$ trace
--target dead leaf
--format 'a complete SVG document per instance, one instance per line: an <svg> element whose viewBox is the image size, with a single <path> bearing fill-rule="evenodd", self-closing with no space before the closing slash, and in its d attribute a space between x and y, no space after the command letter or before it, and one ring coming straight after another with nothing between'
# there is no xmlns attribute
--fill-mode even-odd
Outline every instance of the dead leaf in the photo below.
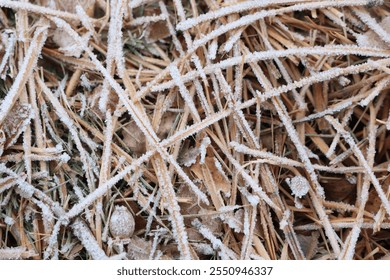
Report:
<svg viewBox="0 0 390 280"><path fill-rule="evenodd" d="M128 247L128 257L129 259L138 260L145 260L149 259L149 255L151 251L152 245L151 241L147 241L136 236L133 236L130 240Z"/></svg>
<svg viewBox="0 0 390 280"><path fill-rule="evenodd" d="M124 127L123 132L123 141L131 151L138 155L145 153L146 149L146 139L143 133L134 121L133 121ZM169 132L173 129L173 125L176 117L176 114L169 112L163 114L157 133L157 136L161 139L165 139L169 134Z"/></svg>
<svg viewBox="0 0 390 280"><path fill-rule="evenodd" d="M205 157L205 163L201 164L198 162L191 167L191 171L195 174L197 178L203 181L210 195L214 205L217 210L221 207L225 206L224 201L220 193L221 191L225 194L229 194L231 189L231 183L225 179L223 175L219 172L215 165L214 159L211 157Z"/></svg>
<svg viewBox="0 0 390 280"><path fill-rule="evenodd" d="M166 21L156 21L158 22L153 22L148 25L146 33L147 42L152 43L170 36L170 34Z"/></svg>
<svg viewBox="0 0 390 280"><path fill-rule="evenodd" d="M348 202L344 200L351 197L351 193L355 191L356 189L356 184L351 184L344 178L339 178L335 181L333 177L332 180L328 181L321 181L321 185L322 185L325 191L326 198L329 200L338 202L343 201Z"/></svg>
<svg viewBox="0 0 390 280"><path fill-rule="evenodd" d="M7 148L14 144L17 139L20 135L25 129L25 128L29 123L32 117L32 112L30 104L21 104L17 102L12 109L8 115L5 119L2 128L3 132L6 140L5 141L4 147ZM0 140L0 147L1 145L1 138Z"/></svg>

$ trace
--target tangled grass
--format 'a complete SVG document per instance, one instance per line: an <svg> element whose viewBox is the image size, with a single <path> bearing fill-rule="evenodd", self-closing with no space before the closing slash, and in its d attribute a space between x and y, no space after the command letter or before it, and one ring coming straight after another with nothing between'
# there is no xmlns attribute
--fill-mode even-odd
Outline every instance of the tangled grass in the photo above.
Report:
<svg viewBox="0 0 390 280"><path fill-rule="evenodd" d="M0 259L384 259L389 258L390 172L390 5L388 1L340 0L181 1L131 0L50 0L22 1L0 0L1 45L0 50Z"/></svg>

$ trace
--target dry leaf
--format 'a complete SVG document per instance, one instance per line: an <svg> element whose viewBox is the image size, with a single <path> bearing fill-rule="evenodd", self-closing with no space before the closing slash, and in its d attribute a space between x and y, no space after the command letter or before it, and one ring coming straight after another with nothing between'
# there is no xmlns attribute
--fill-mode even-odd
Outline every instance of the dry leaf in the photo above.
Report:
<svg viewBox="0 0 390 280"><path fill-rule="evenodd" d="M132 152L138 155L143 154L146 150L146 139L143 133L134 121L132 121L124 127L123 132L123 141ZM169 112L164 113L162 118L157 132L157 136L161 139L165 139L169 134L169 132L173 129L173 125L175 121L177 114Z"/></svg>
<svg viewBox="0 0 390 280"><path fill-rule="evenodd" d="M222 192L226 195L230 193L231 187L231 183L225 179L223 175L219 172L215 165L215 160L211 157L205 157L205 164L196 163L191 167L191 171L195 174L198 179L202 180L210 195L212 199L213 203L217 210L221 207L225 206L223 198L220 193Z"/></svg>
<svg viewBox="0 0 390 280"><path fill-rule="evenodd" d="M170 34L166 21L156 21L158 22L153 22L149 24L146 30L146 37L148 42L151 43L155 42L161 39L163 39L169 36L170 36Z"/></svg>
<svg viewBox="0 0 390 280"><path fill-rule="evenodd" d="M2 129L4 133L6 139L5 144L5 149L14 144L20 134L23 132L30 121L32 117L32 112L30 104L22 104L17 102L14 106L9 114L4 121ZM1 144L1 136L0 138L0 146Z"/></svg>
<svg viewBox="0 0 390 280"><path fill-rule="evenodd" d="M129 244L128 245L128 258L134 260L145 260L149 259L149 257L152 247L152 243L151 241L147 241L136 236L133 236L130 240Z"/></svg>
<svg viewBox="0 0 390 280"><path fill-rule="evenodd" d="M349 183L347 179L343 178L338 178L340 179L334 180L321 181L321 185L323 186L327 200L335 201L338 202L343 201L351 196L352 193L355 192L356 188L356 184L353 184Z"/></svg>

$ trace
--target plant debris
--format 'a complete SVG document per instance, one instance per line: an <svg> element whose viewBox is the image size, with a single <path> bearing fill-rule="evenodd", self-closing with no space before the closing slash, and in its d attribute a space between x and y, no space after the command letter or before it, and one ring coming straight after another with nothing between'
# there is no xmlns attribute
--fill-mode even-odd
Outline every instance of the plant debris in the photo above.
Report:
<svg viewBox="0 0 390 280"><path fill-rule="evenodd" d="M28 1L0 0L0 259L227 259L388 259L390 254L390 93L390 1L354 0L199 1L115 0L36 0Z"/></svg>

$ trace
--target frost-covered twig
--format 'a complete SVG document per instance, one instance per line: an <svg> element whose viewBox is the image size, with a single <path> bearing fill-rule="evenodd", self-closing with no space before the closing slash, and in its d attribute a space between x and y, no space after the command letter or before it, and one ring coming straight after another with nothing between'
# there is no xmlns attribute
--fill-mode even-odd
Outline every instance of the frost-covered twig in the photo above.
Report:
<svg viewBox="0 0 390 280"><path fill-rule="evenodd" d="M2 59L0 66L0 75L2 75L2 78L6 76L2 74L5 67L10 57L14 51L14 49L16 41L16 37L15 33L11 32L8 36L8 32L4 32L2 35L2 39L4 43L5 43L7 47L5 51L5 53ZM6 36L9 37L6 40L6 38Z"/></svg>
<svg viewBox="0 0 390 280"><path fill-rule="evenodd" d="M361 106L366 106L377 96L378 96L383 89L390 84L390 77L387 77L377 83L376 87L372 89L372 90L368 97L367 97L363 100L360 103Z"/></svg>
<svg viewBox="0 0 390 280"><path fill-rule="evenodd" d="M291 48L284 50L276 50L259 52L247 53L244 57L240 56L232 57L214 64L211 64L204 67L203 71L207 74L214 73L216 69L225 69L243 63L248 63L261 61L270 59L281 58L291 56L325 55L334 56L352 54L364 56L377 56L386 58L390 57L390 52L389 52L374 48L370 49L360 47L352 45L325 45L327 46L303 47ZM352 66L344 68L337 68L337 67L312 75L313 78L319 76L325 76L325 73L334 74L340 71L355 71L365 64L361 64ZM173 81L169 81L152 87L152 91L161 91L173 87L174 85ZM197 71L192 71L182 76L182 80L184 83L189 82L200 75ZM341 73L334 76L337 76L351 74L347 72L348 73ZM374 67L370 62L370 67ZM330 80L328 76L327 80Z"/></svg>
<svg viewBox="0 0 390 280"><path fill-rule="evenodd" d="M139 128L145 136L147 140L155 146L157 151L174 166L178 173L198 196L202 200L206 203L208 203L208 199L189 178L185 172L181 168L173 158L172 156L167 153L165 149L162 148L158 137L154 131L152 126L148 118L143 118L144 114L136 107L134 103L125 93L122 87L115 81L107 70L92 52L92 51L87 48L84 49L88 54L93 62L109 82L111 87L115 90L120 100L125 106ZM58 18L51 18L59 27L63 29L74 38L77 42L81 43L82 41L80 37L67 23L62 20Z"/></svg>
<svg viewBox="0 0 390 280"><path fill-rule="evenodd" d="M27 81L37 63L43 45L46 40L47 36L47 32L48 26L38 27L35 32L32 40L29 47L25 58L17 76L14 81L14 82L6 96L2 101L0 108L0 126L4 121L4 120L22 91L23 87Z"/></svg>
<svg viewBox="0 0 390 280"><path fill-rule="evenodd" d="M230 23L223 25L217 29L214 30L202 38L194 41L191 51L196 49L202 46L207 43L207 42L224 34L231 30L241 27L249 25L258 20L286 13L297 11L311 10L314 9L332 7L340 7L353 5L356 6L361 5L365 5L371 1L363 0L344 0L338 0L336 1L326 1L314 2L298 4L278 9L265 10L252 14L245 16L243 16L239 19ZM194 26L194 23L188 23L185 25L183 24L180 26L182 30L190 28Z"/></svg>
<svg viewBox="0 0 390 280"><path fill-rule="evenodd" d="M183 217L180 212L180 207L178 203L168 171L166 167L161 158L156 157L155 161L156 165L159 183L162 189L161 191L163 196L168 203L168 210L170 214L169 218L172 224L173 235L177 242L181 255L182 259L192 259L188 237Z"/></svg>
<svg viewBox="0 0 390 280"><path fill-rule="evenodd" d="M72 225L73 230L75 235L79 238L84 247L93 259L97 260L101 260L108 259L107 255L105 253L101 247L99 245L96 240L87 226L81 219L77 219Z"/></svg>
<svg viewBox="0 0 390 280"><path fill-rule="evenodd" d="M390 216L390 203L371 167L369 165L367 161L361 151L356 144L350 133L345 130L340 124L337 120L330 116L326 116L325 118L343 137L350 146L354 152L358 159L360 163L365 169L374 187L377 192L382 204L386 210L386 211Z"/></svg>
<svg viewBox="0 0 390 280"><path fill-rule="evenodd" d="M361 9L355 9L354 12L364 23L368 25L370 29L374 31L380 38L388 44L390 44L390 34L385 30L383 28L380 24L378 24L374 18L372 18L368 12L364 11Z"/></svg>
<svg viewBox="0 0 390 280"><path fill-rule="evenodd" d="M44 7L26 2L7 0L0 0L0 7L10 8L10 9L26 11L39 14L42 15L48 15L66 19L71 20L80 20L79 16L71 13L52 9L47 7Z"/></svg>
<svg viewBox="0 0 390 280"><path fill-rule="evenodd" d="M44 93L55 109L59 117L64 124L69 130L72 136L78 150L79 150L84 169L87 176L87 180L90 190L93 190L94 188L93 174L92 174L88 157L88 155L82 144L80 139L79 134L72 119L58 100L52 93L51 91L37 75L36 77L37 82Z"/></svg>
<svg viewBox="0 0 390 280"><path fill-rule="evenodd" d="M312 1L302 0L258 0L256 1L245 1L229 6L201 15L197 17L188 19L179 23L177 26L178 30L182 30L183 31L191 28L203 22L208 21L231 14L236 13L263 8L272 5L288 4L297 3L311 2ZM366 5L371 1L367 0L365 1L349 1L349 5ZM323 8L321 1L315 3L316 8ZM341 5L344 3L336 3L341 1L334 1L333 6L338 6L337 4Z"/></svg>
<svg viewBox="0 0 390 280"><path fill-rule="evenodd" d="M235 253L221 242L221 240L220 240L214 236L212 232L197 219L195 219L192 223L204 237L210 241L214 249L219 250L221 258L228 260L226 259L236 260L237 258L237 254Z"/></svg>
<svg viewBox="0 0 390 280"><path fill-rule="evenodd" d="M0 251L0 259L3 260L9 260L26 259L30 258L34 256L37 256L37 254L31 250L26 249L28 248L22 247L14 247L12 248L1 248Z"/></svg>
<svg viewBox="0 0 390 280"><path fill-rule="evenodd" d="M112 64L115 62L120 76L123 77L124 73L124 61L122 43L122 29L125 1L121 0L115 0L110 2L111 4L110 8L111 12L110 18L110 22L108 34L108 45L106 63L107 72L112 75L114 65ZM99 107L104 113L106 110L107 104L110 92L109 82L106 78L103 83L100 100L99 101Z"/></svg>

